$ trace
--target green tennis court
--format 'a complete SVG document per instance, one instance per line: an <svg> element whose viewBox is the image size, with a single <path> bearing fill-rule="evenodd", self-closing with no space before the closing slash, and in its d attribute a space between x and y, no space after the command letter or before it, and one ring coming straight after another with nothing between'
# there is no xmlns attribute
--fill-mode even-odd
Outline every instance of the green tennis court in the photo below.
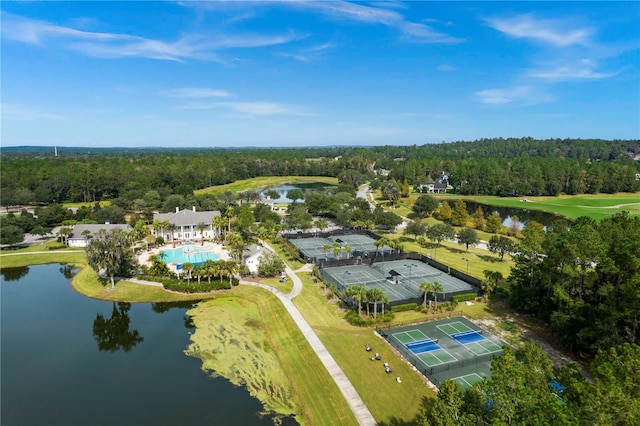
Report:
<svg viewBox="0 0 640 426"><path fill-rule="evenodd" d="M472 373L450 379L461 385L464 390L468 389L473 386L474 383L478 382L483 380L483 377L476 373Z"/></svg>
<svg viewBox="0 0 640 426"><path fill-rule="evenodd" d="M456 379L464 387L469 387L476 382L490 376L491 361L502 354L503 342L465 317L454 317L441 320L405 326L386 330L380 329L376 331L420 372L438 387L445 379ZM478 340L468 343L462 343L453 336L465 332L474 336Z"/></svg>

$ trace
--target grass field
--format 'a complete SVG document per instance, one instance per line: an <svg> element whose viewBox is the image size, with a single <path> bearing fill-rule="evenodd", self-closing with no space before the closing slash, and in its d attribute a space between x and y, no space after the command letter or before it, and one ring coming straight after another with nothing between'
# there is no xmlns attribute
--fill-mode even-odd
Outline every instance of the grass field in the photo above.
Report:
<svg viewBox="0 0 640 426"><path fill-rule="evenodd" d="M198 195L208 193L220 193L229 190L236 192L238 192L250 189L258 189L276 185L291 184L306 183L321 182L330 185L338 185L338 179L333 177L313 176L274 176L272 177L258 177L250 179L241 180L228 184L214 186L194 191L194 194Z"/></svg>
<svg viewBox="0 0 640 426"><path fill-rule="evenodd" d="M631 194L619 193L615 194L581 195L571 196L566 195L555 197L513 197L515 198L480 196L462 196L451 194L437 196L438 200L455 199L460 198L498 207L520 208L548 212L574 219L581 216L587 216L599 220L620 212L625 211L633 215L640 215L640 193ZM521 201L526 198L527 202Z"/></svg>
<svg viewBox="0 0 640 426"><path fill-rule="evenodd" d="M295 414L297 421L304 425L356 425L357 422L337 386L280 302L271 293L255 287L241 286L234 290L232 296L224 296L203 303L189 312L194 318L197 329L192 338L193 342L187 354L203 359L203 368L215 371L236 384L246 386L251 394L257 397L264 403L266 408L284 414Z"/></svg>
<svg viewBox="0 0 640 426"><path fill-rule="evenodd" d="M381 338L375 337L373 328L352 326L343 320L343 314L335 304L329 303L320 292L320 286L314 286L308 272L299 274L304 284L302 293L292 300L348 377L379 424L395 425L410 424L419 412L423 398L435 398L435 392L426 385L421 376L400 360ZM368 343L373 347L373 351L382 354L382 361L369 361L371 354L364 349ZM388 362L394 370L392 374L386 374L382 365L383 362ZM403 382L399 385L395 380L399 375Z"/></svg>

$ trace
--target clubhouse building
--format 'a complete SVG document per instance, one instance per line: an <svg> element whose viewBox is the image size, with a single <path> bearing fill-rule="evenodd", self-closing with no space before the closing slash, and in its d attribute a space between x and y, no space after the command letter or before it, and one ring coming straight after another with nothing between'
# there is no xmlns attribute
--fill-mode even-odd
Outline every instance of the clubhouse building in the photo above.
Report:
<svg viewBox="0 0 640 426"><path fill-rule="evenodd" d="M175 229L172 237L171 232L168 228L153 232L156 237L161 236L167 241L171 240L194 241L202 239L214 238L218 236L218 231L213 225L213 218L221 215L220 211L204 211L198 212L194 206L192 210L186 209L181 210L176 207L176 211L172 213L162 213L154 214L153 219L161 222L166 221L171 225L175 225ZM199 227L202 222L206 227L201 233Z"/></svg>

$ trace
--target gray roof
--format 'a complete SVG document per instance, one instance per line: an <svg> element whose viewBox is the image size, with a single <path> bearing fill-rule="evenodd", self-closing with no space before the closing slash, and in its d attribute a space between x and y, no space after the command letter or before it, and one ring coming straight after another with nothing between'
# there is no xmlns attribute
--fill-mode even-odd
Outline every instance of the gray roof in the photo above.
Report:
<svg viewBox="0 0 640 426"><path fill-rule="evenodd" d="M254 244L250 245L247 249L246 248L243 254L243 259L248 259L248 258L257 254L263 252L262 247Z"/></svg>
<svg viewBox="0 0 640 426"><path fill-rule="evenodd" d="M191 225L196 225L201 222L207 224L211 224L214 217L221 215L220 211L205 211L199 212L187 209L176 212L154 214L154 220L158 220L161 221L166 220L178 226Z"/></svg>
<svg viewBox="0 0 640 426"><path fill-rule="evenodd" d="M73 230L69 237L70 239L74 239L85 238L84 231L87 230L90 232L90 236L96 235L99 231L103 229L109 232L114 229L120 229L126 231L131 229L130 225L126 224L79 224L74 226L73 225Z"/></svg>

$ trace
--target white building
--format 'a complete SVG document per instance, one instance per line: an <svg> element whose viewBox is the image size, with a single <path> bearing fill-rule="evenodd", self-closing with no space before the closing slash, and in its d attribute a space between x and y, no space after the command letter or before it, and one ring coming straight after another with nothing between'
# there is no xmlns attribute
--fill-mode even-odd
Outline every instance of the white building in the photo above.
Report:
<svg viewBox="0 0 640 426"><path fill-rule="evenodd" d="M243 259L244 263L252 274L257 274L258 270L259 262L261 257L265 251L261 246L251 245L243 254Z"/></svg>
<svg viewBox="0 0 640 426"><path fill-rule="evenodd" d="M192 210L186 209L180 210L176 206L176 212L172 213L164 213L154 214L154 220L165 221L176 226L173 235L173 240L196 241L204 237L205 239L217 237L217 230L213 225L213 218L221 215L220 211L207 211L197 212L194 206ZM162 236L167 241L171 240L171 231L168 229L163 229L156 234L155 229L153 232L155 236ZM201 234L197 226L201 223L205 223L206 227Z"/></svg>
<svg viewBox="0 0 640 426"><path fill-rule="evenodd" d="M130 225L126 224L82 224L74 225L72 229L73 229L67 240L67 245L70 247L86 247L91 239L102 230L109 232L113 229L120 229L126 232L130 231L131 229Z"/></svg>

